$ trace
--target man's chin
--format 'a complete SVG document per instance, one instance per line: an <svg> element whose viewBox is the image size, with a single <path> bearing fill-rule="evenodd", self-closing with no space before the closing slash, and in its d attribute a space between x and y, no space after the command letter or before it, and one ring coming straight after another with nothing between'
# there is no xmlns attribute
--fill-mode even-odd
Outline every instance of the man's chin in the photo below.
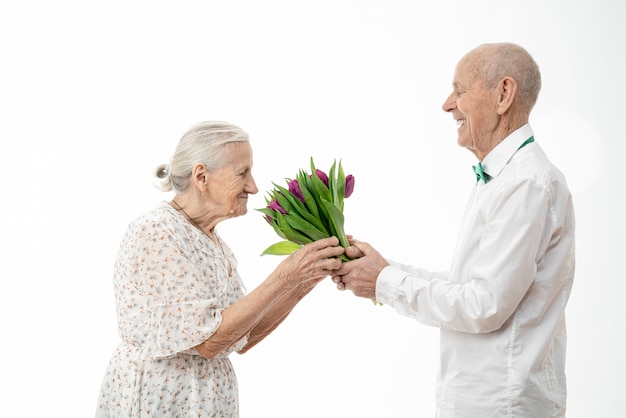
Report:
<svg viewBox="0 0 626 418"><path fill-rule="evenodd" d="M457 144L461 147L471 150L471 146L473 144L468 139L461 136L460 135L457 139Z"/></svg>

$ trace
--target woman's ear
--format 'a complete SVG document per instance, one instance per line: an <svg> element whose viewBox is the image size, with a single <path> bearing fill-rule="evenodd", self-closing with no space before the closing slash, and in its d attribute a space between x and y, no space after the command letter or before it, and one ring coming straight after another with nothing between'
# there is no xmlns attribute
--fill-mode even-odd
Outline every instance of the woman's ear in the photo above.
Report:
<svg viewBox="0 0 626 418"><path fill-rule="evenodd" d="M517 94L517 82L513 78L509 77L504 77L499 83L497 89L498 93L498 97L497 110L499 115L506 113L510 109Z"/></svg>
<svg viewBox="0 0 626 418"><path fill-rule="evenodd" d="M201 163L197 163L192 169L191 178L192 181L198 190L202 193L206 192L207 182L207 177L208 171L205 165Z"/></svg>

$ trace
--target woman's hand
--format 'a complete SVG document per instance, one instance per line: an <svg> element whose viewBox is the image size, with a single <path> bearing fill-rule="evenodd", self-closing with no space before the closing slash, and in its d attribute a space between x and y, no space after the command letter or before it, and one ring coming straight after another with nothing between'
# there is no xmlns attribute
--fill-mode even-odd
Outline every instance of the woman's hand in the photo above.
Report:
<svg viewBox="0 0 626 418"><path fill-rule="evenodd" d="M307 244L289 256L279 264L275 271L278 279L282 281L286 289L290 289L304 282L323 278L332 275L334 271L341 267L343 261L339 258L344 252L343 247L339 246L339 240L335 237L326 238Z"/></svg>

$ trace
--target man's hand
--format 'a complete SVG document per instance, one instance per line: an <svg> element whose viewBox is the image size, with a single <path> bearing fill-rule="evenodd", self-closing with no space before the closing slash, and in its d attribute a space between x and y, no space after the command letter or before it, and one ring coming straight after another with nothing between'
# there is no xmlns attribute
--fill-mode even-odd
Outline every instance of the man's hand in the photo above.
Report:
<svg viewBox="0 0 626 418"><path fill-rule="evenodd" d="M375 299L376 282L379 274L389 264L372 246L367 243L351 239L350 242L351 246L345 249L345 254L353 260L343 263L340 269L333 272L332 280L336 283L339 290L349 289L357 296L371 299Z"/></svg>

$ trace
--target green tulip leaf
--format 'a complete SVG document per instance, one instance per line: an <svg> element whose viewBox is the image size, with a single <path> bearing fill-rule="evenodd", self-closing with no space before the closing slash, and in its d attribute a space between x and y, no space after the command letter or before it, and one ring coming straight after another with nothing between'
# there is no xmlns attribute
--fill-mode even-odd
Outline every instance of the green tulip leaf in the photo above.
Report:
<svg viewBox="0 0 626 418"><path fill-rule="evenodd" d="M327 211L337 237L344 248L347 248L349 245L346 235L344 231L344 215L333 203L323 200L323 203Z"/></svg>
<svg viewBox="0 0 626 418"><path fill-rule="evenodd" d="M343 211L344 205L344 201L346 186L346 177L342 167L341 161L340 160L338 169L336 182L337 200L335 203L340 210Z"/></svg>
<svg viewBox="0 0 626 418"><path fill-rule="evenodd" d="M308 243L312 241L309 237L296 230L292 227L290 225L286 219L286 215L280 214L282 213L277 213L277 226L284 234L287 240L292 241L298 244L304 244Z"/></svg>
<svg viewBox="0 0 626 418"><path fill-rule="evenodd" d="M272 219L275 219L275 211L269 208L258 208L254 210L261 212L266 215Z"/></svg>
<svg viewBox="0 0 626 418"><path fill-rule="evenodd" d="M330 235L325 234L318 230L315 226L303 219L296 216L291 215L287 214L289 215L284 215L284 217L292 228L305 235L315 241L321 239L326 238Z"/></svg>
<svg viewBox="0 0 626 418"><path fill-rule="evenodd" d="M305 200L304 204L305 204L313 218L318 218L319 216L318 207L314 198L310 190L310 178L308 174L302 170L301 170L296 178L300 187L302 193Z"/></svg>
<svg viewBox="0 0 626 418"><path fill-rule="evenodd" d="M270 246L264 251L263 251L262 255L289 255L301 248L301 245L295 243L290 241L282 241L274 244Z"/></svg>

